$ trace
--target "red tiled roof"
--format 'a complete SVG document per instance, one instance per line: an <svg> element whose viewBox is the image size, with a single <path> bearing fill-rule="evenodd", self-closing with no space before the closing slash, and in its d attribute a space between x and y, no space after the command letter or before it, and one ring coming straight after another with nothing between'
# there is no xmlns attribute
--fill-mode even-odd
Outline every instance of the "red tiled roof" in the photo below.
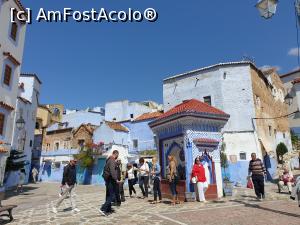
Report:
<svg viewBox="0 0 300 225"><path fill-rule="evenodd" d="M193 141L199 143L207 143L216 144L220 142L214 139L204 138L196 138L198 139L194 139Z"/></svg>
<svg viewBox="0 0 300 225"><path fill-rule="evenodd" d="M6 102L0 101L0 107L4 108L11 111L14 110L14 107L5 103Z"/></svg>
<svg viewBox="0 0 300 225"><path fill-rule="evenodd" d="M141 121L151 119L156 118L162 115L164 113L158 112L150 112L152 113L147 113L143 114L135 119L134 121Z"/></svg>
<svg viewBox="0 0 300 225"><path fill-rule="evenodd" d="M195 99L190 99L192 100L186 100L182 103L176 106L160 116L160 117L157 118L158 120L161 119L174 115L182 113L198 113L211 114L225 116L229 116L229 115L222 111L203 102L199 101Z"/></svg>
<svg viewBox="0 0 300 225"><path fill-rule="evenodd" d="M119 123L115 122L110 122L106 121L105 123L112 129L118 131L129 132L129 130L125 127Z"/></svg>
<svg viewBox="0 0 300 225"><path fill-rule="evenodd" d="M299 83L300 83L300 78L296 78L292 83L294 84Z"/></svg>
<svg viewBox="0 0 300 225"><path fill-rule="evenodd" d="M7 153L9 151L5 149L3 149L5 148L0 147L0 153Z"/></svg>

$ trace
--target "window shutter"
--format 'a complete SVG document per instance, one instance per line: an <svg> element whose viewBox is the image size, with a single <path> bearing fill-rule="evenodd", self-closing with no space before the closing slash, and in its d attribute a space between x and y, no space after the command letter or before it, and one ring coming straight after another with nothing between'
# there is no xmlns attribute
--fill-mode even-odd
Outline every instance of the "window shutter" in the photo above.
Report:
<svg viewBox="0 0 300 225"><path fill-rule="evenodd" d="M8 85L9 87L11 78L12 68L9 66L7 64L5 68L4 81L3 80L4 84Z"/></svg>
<svg viewBox="0 0 300 225"><path fill-rule="evenodd" d="M13 40L16 41L17 36L18 26L16 22L14 22L13 24L12 22L11 30L11 34L10 35Z"/></svg>
<svg viewBox="0 0 300 225"><path fill-rule="evenodd" d="M3 135L4 133L4 121L5 117L4 114L0 113L0 135Z"/></svg>

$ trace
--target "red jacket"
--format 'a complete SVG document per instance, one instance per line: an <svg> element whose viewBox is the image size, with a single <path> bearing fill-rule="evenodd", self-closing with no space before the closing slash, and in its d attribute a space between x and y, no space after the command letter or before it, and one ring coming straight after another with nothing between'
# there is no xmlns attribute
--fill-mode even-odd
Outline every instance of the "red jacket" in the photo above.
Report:
<svg viewBox="0 0 300 225"><path fill-rule="evenodd" d="M205 174L205 170L202 164L199 165L195 164L194 165L192 171L192 177L195 177L196 175L198 182L205 182L206 180Z"/></svg>

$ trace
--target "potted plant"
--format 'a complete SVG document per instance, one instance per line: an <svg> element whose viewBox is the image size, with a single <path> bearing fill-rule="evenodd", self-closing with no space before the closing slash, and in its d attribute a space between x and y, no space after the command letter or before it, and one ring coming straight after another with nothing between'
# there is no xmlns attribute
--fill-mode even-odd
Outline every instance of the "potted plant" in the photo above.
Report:
<svg viewBox="0 0 300 225"><path fill-rule="evenodd" d="M227 169L229 165L228 163L228 159L226 154L225 151L226 146L224 142L223 141L221 148L220 158L221 160L221 167L222 167L224 172L223 185L223 190L224 196L232 196L233 188L233 184L230 180L226 173L226 167Z"/></svg>

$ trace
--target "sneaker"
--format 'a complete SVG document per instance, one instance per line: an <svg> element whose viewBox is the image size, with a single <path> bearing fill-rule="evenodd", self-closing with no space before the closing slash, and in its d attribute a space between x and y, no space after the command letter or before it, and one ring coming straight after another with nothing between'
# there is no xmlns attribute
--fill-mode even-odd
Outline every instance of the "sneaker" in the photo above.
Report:
<svg viewBox="0 0 300 225"><path fill-rule="evenodd" d="M290 199L295 200L295 197L291 196L290 195Z"/></svg>
<svg viewBox="0 0 300 225"><path fill-rule="evenodd" d="M52 207L52 212L56 214L58 212L56 207Z"/></svg>
<svg viewBox="0 0 300 225"><path fill-rule="evenodd" d="M71 211L75 213L79 212L81 211L77 208L75 208Z"/></svg>
<svg viewBox="0 0 300 225"><path fill-rule="evenodd" d="M98 209L98 210L102 217L103 216L107 216L107 213L103 211L100 209Z"/></svg>

